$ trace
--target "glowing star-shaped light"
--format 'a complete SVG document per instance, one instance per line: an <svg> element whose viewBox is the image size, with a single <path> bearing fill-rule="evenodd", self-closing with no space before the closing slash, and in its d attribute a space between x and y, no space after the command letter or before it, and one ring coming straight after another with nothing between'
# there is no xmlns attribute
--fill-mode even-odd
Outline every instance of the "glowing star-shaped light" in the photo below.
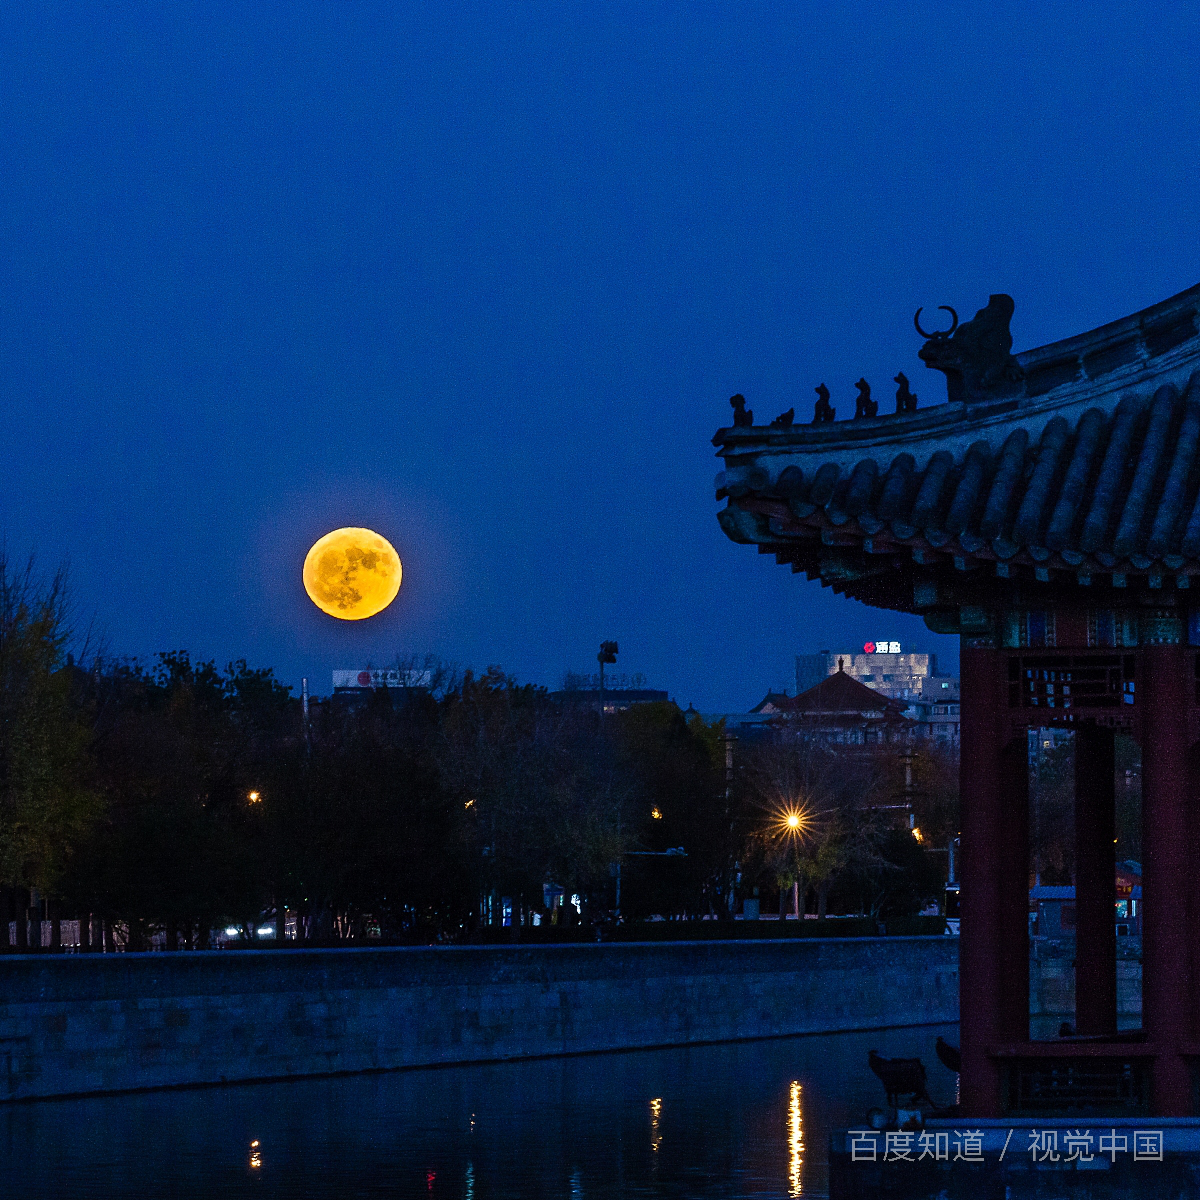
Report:
<svg viewBox="0 0 1200 1200"><path fill-rule="evenodd" d="M349 527L336 530L320 538L307 553L303 568L303 583L308 596L322 611L338 619L349 620L365 619L382 611L395 599L401 583L402 566L395 548L383 537L369 529Z"/></svg>
<svg viewBox="0 0 1200 1200"><path fill-rule="evenodd" d="M812 830L814 815L806 804L794 803L774 811L774 834L791 842L805 840Z"/></svg>

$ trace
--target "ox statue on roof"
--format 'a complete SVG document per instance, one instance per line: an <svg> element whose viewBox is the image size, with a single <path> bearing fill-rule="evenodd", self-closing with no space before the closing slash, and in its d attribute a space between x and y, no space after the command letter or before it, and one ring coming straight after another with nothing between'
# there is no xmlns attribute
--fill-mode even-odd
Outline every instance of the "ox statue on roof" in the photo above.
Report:
<svg viewBox="0 0 1200 1200"><path fill-rule="evenodd" d="M925 333L920 324L921 309L913 316L917 332L927 339L918 354L928 367L942 371L947 377L948 398L951 402L981 400L1015 389L1023 380L1023 372L1011 352L1013 340L1009 327L1015 306L1013 299L1006 294L993 294L984 308L979 310L972 320L960 325L956 313L948 306L938 306L952 315L951 328L943 332Z"/></svg>

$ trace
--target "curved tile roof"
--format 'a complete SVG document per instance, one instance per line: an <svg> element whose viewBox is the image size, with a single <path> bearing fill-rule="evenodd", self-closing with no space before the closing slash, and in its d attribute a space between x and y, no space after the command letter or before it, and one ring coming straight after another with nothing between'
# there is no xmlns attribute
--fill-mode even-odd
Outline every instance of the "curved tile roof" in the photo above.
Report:
<svg viewBox="0 0 1200 1200"><path fill-rule="evenodd" d="M1043 587L1126 587L1139 578L1150 588L1186 588L1200 567L1200 349L1189 338L1167 347L1153 362L1146 351L1117 387L1114 380L1065 379L1058 392L996 403L948 404L923 413L780 429L743 426L720 431L714 439L727 467L717 478L717 497L729 501L718 517L726 534L870 604L919 612L958 605L1014 602L997 580L1021 581L1026 600ZM1141 330L1142 345L1157 326L1141 314L1062 344L1087 363L1113 342L1113 331ZM1048 347L1019 356L1029 380L1029 365L1063 357ZM1164 303L1185 308L1193 325L1200 288Z"/></svg>
<svg viewBox="0 0 1200 1200"><path fill-rule="evenodd" d="M1198 371L1182 390L1166 384L1149 397L1125 397L1111 414L1089 408L1073 426L1060 416L1050 421L1035 440L1021 427L1011 430L996 453L985 440L972 443L958 462L948 451L935 452L919 470L911 453L899 453L889 463L863 458L849 468L824 463L808 475L794 464L784 469L772 484L723 486L722 491L737 503L754 498L779 500L794 522L842 528L852 523L866 538L888 533L899 542L925 541L932 547L1003 562L1020 557L1040 564L1055 556L1058 565L1075 569L1087 562L1106 572L1121 564L1145 571L1155 562L1177 571L1190 561L1200 571L1200 375Z"/></svg>

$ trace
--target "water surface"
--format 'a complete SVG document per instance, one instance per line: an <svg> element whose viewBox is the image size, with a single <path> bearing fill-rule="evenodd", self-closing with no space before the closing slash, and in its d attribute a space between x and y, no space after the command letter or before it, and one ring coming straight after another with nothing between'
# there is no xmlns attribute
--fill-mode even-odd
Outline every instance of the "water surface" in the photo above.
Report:
<svg viewBox="0 0 1200 1200"><path fill-rule="evenodd" d="M300 1081L0 1106L0 1196L7 1200L205 1200L216 1197L300 1200L352 1200L359 1197L439 1197L457 1200L580 1200L593 1197L821 1197L827 1193L826 1147L830 1128L858 1123L883 1092L866 1065L869 1047L889 1056L919 1055L925 1062L934 1099L952 1102L955 1078L935 1059L934 1042L938 1032L956 1041L955 1027L943 1026Z"/></svg>

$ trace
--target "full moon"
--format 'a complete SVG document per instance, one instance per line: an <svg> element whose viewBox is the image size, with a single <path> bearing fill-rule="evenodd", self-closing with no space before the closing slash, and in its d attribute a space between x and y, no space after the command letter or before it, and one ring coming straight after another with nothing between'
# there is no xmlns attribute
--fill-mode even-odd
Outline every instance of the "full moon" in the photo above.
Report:
<svg viewBox="0 0 1200 1200"><path fill-rule="evenodd" d="M324 612L338 619L357 620L368 618L382 611L395 599L401 583L402 567L397 552L386 539L369 529L349 527L330 532L318 540L307 553L303 568L303 581L306 592L315 605Z"/></svg>

